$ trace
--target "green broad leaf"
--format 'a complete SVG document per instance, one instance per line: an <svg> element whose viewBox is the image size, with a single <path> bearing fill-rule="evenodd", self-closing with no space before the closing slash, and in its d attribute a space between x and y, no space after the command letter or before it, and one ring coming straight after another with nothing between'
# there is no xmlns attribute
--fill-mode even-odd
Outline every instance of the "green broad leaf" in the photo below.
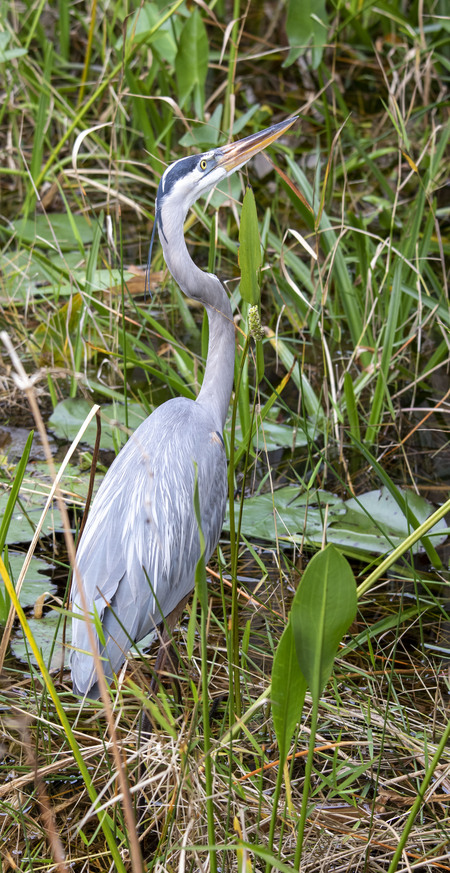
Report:
<svg viewBox="0 0 450 873"><path fill-rule="evenodd" d="M58 404L49 420L49 427L60 439L73 440L82 424L85 420L91 408L91 404L85 400L75 398L65 400ZM124 445L129 435L125 427L125 405L116 403L102 407L102 429L100 445L101 449L112 450L116 449L117 444ZM128 407L128 430L133 432L146 417L140 405L132 402ZM82 443L94 447L97 429L95 419L88 427L83 435Z"/></svg>
<svg viewBox="0 0 450 873"><path fill-rule="evenodd" d="M73 280L76 280L78 287L86 294L91 295L94 299L105 291L114 293L118 293L120 289L122 278L121 270L115 269L92 269L88 280L86 269L80 270L71 270L71 275L72 281L71 285L60 285L59 294L69 294L71 288L73 295ZM126 285L136 279L136 274L131 271L123 270L123 280Z"/></svg>
<svg viewBox="0 0 450 873"><path fill-rule="evenodd" d="M294 486L286 486L276 490L245 499L243 510L241 532L252 540L259 538L273 542L278 538L281 542L286 541L290 544L297 541L297 537L303 536L306 542L312 544L321 542L325 509L328 505L328 521L345 515L345 507L343 501L337 496L325 491L306 492ZM224 524L224 529L229 529L229 517L228 512ZM235 513L239 512L240 504L235 502Z"/></svg>
<svg viewBox="0 0 450 873"><path fill-rule="evenodd" d="M174 29L174 18L164 22L161 21L161 14L157 3L148 2L140 5L135 13L128 18L126 37L128 42L132 38L135 44L141 44L152 45L154 49L165 61L168 65L173 66L176 57L177 47ZM116 41L116 50L120 53L123 49L123 36Z"/></svg>
<svg viewBox="0 0 450 873"><path fill-rule="evenodd" d="M204 91L204 86L208 69L208 54L209 48L207 34L199 9L195 7L188 17L181 33L178 50L175 62L175 69L178 86L179 104L181 108L187 99L196 88L200 94L200 100L204 106L202 98ZM201 111L198 117L202 117Z"/></svg>
<svg viewBox="0 0 450 873"><path fill-rule="evenodd" d="M27 50L23 48L12 48L8 49L7 47L11 39L11 35L6 31L0 33L0 63L2 64L7 63L14 59L21 57L27 54Z"/></svg>
<svg viewBox="0 0 450 873"><path fill-rule="evenodd" d="M18 219L13 223L13 227L20 239L31 244L35 244L43 248L53 250L58 247L63 251L75 249L73 230L73 225L76 226L78 237L82 244L86 245L92 242L94 230L93 224L88 222L84 216L75 214L69 217L68 213L48 213L44 214L36 214L33 219Z"/></svg>
<svg viewBox="0 0 450 873"><path fill-rule="evenodd" d="M7 545L30 543L45 506L52 484L52 478L45 462L30 463L21 485L19 496L16 501L13 512L9 520L6 536ZM65 469L61 483L61 488L64 499L70 505L79 507L81 512L88 492L90 477L90 469L81 474L79 468L68 464ZM42 536L52 536L63 529L60 514L54 501L47 513L42 529ZM5 517L10 496L8 491L0 492L0 519ZM96 476L97 483L101 477Z"/></svg>
<svg viewBox="0 0 450 873"><path fill-rule="evenodd" d="M304 55L309 47L311 50L312 69L317 69L322 58L324 47L327 41L328 19L325 0L289 0L286 21L286 31L290 47L290 52L283 66L290 66L299 57Z"/></svg>
<svg viewBox="0 0 450 873"><path fill-rule="evenodd" d="M14 258L0 256L0 269L3 281L0 291L0 301L5 305L10 305L12 299L21 304L29 301L30 296L41 298L49 298L53 304L54 298L58 300L62 297L75 297L74 289L78 289L91 296L91 303L100 309L97 297L105 292L117 293L122 279L121 272L117 269L99 269L94 272L89 283L86 280L86 269L79 269L80 252L72 239L72 250L66 251L60 256L56 251L49 250L46 256L38 247L33 247L31 252L25 249L14 254ZM126 285L136 279L136 274L131 271L123 270L123 278ZM29 273L29 279L25 284L20 278L27 269ZM54 321L56 312L49 319L50 324Z"/></svg>
<svg viewBox="0 0 450 873"><path fill-rule="evenodd" d="M60 612L53 609L40 619L33 618L29 619L29 626L35 641L42 654L44 661L49 669L56 669L60 667L63 656L63 624ZM11 642L11 650L14 657L25 663L29 661L37 667L37 661L21 628ZM66 626L66 648L64 652L64 660L67 664L69 653L68 646L71 640L71 624L69 620Z"/></svg>
<svg viewBox="0 0 450 873"><path fill-rule="evenodd" d="M41 515L46 496L39 495L22 488L20 495L20 501L16 502L11 516L8 523L5 542L9 545L16 543L29 543L32 539ZM8 499L9 497L8 492L0 493L0 517L4 516L7 510ZM53 527L50 531L46 525L43 532L44 535L53 532Z"/></svg>
<svg viewBox="0 0 450 873"><path fill-rule="evenodd" d="M306 492L292 485L245 499L242 517L241 532L248 537L289 544L320 545L323 540L323 524L325 510L328 506L326 540L333 543L351 555L384 555L400 545L411 532L411 527L396 501L385 487L361 495L345 501L336 495L320 490ZM434 510L429 502L412 492L407 492L407 501L419 522L423 523ZM436 547L446 541L448 533L445 520L440 520L427 535ZM419 541L411 548L414 553L423 551L423 546ZM227 513L224 525L225 530L230 519ZM235 511L239 512L239 503L235 503ZM263 445L260 439L259 448Z"/></svg>
<svg viewBox="0 0 450 873"><path fill-rule="evenodd" d="M260 287L259 276L261 264L261 248L259 234L259 228L254 195L251 188L247 187L243 202L239 235L239 250L238 257L241 274L240 291L242 299L250 305L255 305L259 303L260 295Z"/></svg>
<svg viewBox="0 0 450 873"><path fill-rule="evenodd" d="M19 600L23 608L33 607L38 597L46 591L50 593L56 593L56 587L50 579L51 565L43 559L32 556L19 596ZM25 555L21 553L15 553L9 550L8 561L11 579L14 584L16 583L24 563ZM4 583L0 578L0 591L5 592Z"/></svg>
<svg viewBox="0 0 450 873"><path fill-rule="evenodd" d="M292 450L299 447L307 445L313 441L315 433L313 426L308 428L308 432L301 427L295 427L291 424L286 424L279 422L265 419L254 435L253 441L254 447L260 450L265 449L268 451L284 448ZM275 407L271 412L276 413Z"/></svg>
<svg viewBox="0 0 450 873"><path fill-rule="evenodd" d="M280 764L284 764L296 725L301 717L307 685L305 678L300 668L296 652L291 621L289 620L279 642L275 653L272 671L271 691L272 713L273 723L279 750Z"/></svg>
<svg viewBox="0 0 450 873"><path fill-rule="evenodd" d="M413 528L408 519L400 507L398 502L385 485L382 488L367 492L357 497L349 499L345 504L347 511L348 525L355 517L354 512L359 518L359 524L362 528L362 520L365 516L366 525L377 526L378 532L386 533L386 540L394 539L396 546L400 540L412 533ZM424 523L433 511L432 505L424 498L412 491L398 488L398 492L405 502L405 507L412 512L419 525ZM447 537L447 526L444 518L428 532L427 537L432 540L434 546L443 544ZM413 547L412 551L415 553L425 550L419 541Z"/></svg>
<svg viewBox="0 0 450 873"><path fill-rule="evenodd" d="M223 110L223 104L218 104L213 113L207 122L193 126L179 141L180 147L189 149L196 147L205 151L219 145L219 139L222 136L221 129Z"/></svg>
<svg viewBox="0 0 450 873"><path fill-rule="evenodd" d="M221 206L229 201L230 197L238 201L240 201L242 189L241 181L238 174L235 173L225 179L215 187L210 196L208 196L208 202L213 208L217 209ZM234 256L238 251L238 247L236 241L227 237L226 242L227 246ZM198 208L198 205L193 208Z"/></svg>
<svg viewBox="0 0 450 873"><path fill-rule="evenodd" d="M296 652L300 668L307 682L314 701L317 702L331 674L335 657L339 644L355 617L357 608L356 585L353 573L347 560L334 545L330 544L312 558L303 575L293 601L290 615Z"/></svg>

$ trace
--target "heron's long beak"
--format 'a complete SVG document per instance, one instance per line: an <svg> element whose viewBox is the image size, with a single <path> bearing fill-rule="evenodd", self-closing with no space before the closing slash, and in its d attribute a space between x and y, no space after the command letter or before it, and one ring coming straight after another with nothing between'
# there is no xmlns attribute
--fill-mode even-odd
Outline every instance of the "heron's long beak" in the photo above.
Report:
<svg viewBox="0 0 450 873"><path fill-rule="evenodd" d="M221 153L217 160L217 165L224 167L227 173L229 173L245 163L252 157L273 142L292 126L297 119L298 115L279 123L236 142L222 147L218 151Z"/></svg>

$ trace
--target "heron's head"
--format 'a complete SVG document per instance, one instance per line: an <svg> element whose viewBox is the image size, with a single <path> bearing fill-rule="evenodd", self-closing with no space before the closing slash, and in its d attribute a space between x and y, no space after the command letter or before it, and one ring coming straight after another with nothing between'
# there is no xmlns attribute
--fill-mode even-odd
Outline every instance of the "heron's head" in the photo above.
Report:
<svg viewBox="0 0 450 873"><path fill-rule="evenodd" d="M182 222L189 209L198 198L213 188L226 177L241 167L252 157L270 144L290 128L297 118L293 117L234 143L210 150L199 155L182 158L167 167L160 181L157 194L156 213L159 230L164 234L165 211L176 210Z"/></svg>

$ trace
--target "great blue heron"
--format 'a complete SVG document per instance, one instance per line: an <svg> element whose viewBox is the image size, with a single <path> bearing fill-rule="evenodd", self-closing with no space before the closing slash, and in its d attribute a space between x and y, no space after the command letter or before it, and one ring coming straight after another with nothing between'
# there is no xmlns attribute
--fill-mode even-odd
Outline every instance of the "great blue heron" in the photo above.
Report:
<svg viewBox="0 0 450 873"><path fill-rule="evenodd" d="M231 395L234 368L235 332L231 307L223 285L215 275L200 270L189 257L183 234L183 223L189 209L195 201L289 129L295 117L232 144L178 160L165 170L157 191L156 222L166 264L183 293L205 305L210 326L207 362L201 389L195 401L178 396L159 406L137 429L110 467L96 495L77 553L77 563L88 612L101 622L104 638L100 644L93 620L92 626L108 680L118 672L132 643L140 641L161 622L162 616L172 618L193 588L195 569L200 553L198 528L193 503L196 464L202 530L206 542L205 559L209 559L218 542L224 518L227 490L227 463L222 434ZM71 667L74 692L96 697L99 691L82 599L74 574Z"/></svg>

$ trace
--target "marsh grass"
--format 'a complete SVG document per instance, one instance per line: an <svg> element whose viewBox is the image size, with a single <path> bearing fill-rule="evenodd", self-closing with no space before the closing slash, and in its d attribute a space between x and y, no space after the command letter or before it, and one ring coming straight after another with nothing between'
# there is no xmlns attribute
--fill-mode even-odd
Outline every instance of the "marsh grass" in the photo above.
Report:
<svg viewBox="0 0 450 873"><path fill-rule="evenodd" d="M186 301L165 273L160 251L153 251L150 298L145 295L145 268L157 183L165 165L190 149L204 150L299 112L301 122L271 153L275 171L264 160L245 171L255 193L261 243L264 379L247 333L248 310L239 293L238 245L243 186L236 177L188 216L186 234L195 261L227 278L238 334L235 427L224 435L231 463L230 494L244 497L290 483L356 496L383 484L402 499L398 488L415 491L443 505L448 498L448 275L448 208L442 191L448 174L446 91L448 44L441 5L361 7L351 1L321 12L329 36L322 47L316 20L311 52L297 44L308 40L307 24L296 19L294 5L223 4L148 3L132 14L120 3L50 4L0 4L1 148L0 319L34 384L29 388L47 413L69 398L125 405L124 432L138 404L144 415L170 395L197 396L208 337L202 315ZM1 870L94 870L293 869L302 804L302 871L449 870L448 676L449 636L448 549L378 561L365 553L351 563L359 591L358 613L336 656L333 674L317 700L307 695L283 768L275 738L270 696L271 667L311 551L298 540L287 549L281 534L264 543L239 535L239 513L218 551L206 600L202 576L197 581L200 596L175 634L181 658L180 693L169 684L151 704L144 704L152 660L141 655L104 701L79 707L67 678L7 659L0 681L2 744L0 803ZM33 424L5 351L1 350L1 406L5 424ZM264 423L292 428L292 451L264 451ZM140 849L130 815L143 791L148 801ZM14 496L23 470L5 462L1 483ZM143 704L151 708L156 731L141 743L139 713ZM306 432L306 447L296 447L296 432Z"/></svg>

